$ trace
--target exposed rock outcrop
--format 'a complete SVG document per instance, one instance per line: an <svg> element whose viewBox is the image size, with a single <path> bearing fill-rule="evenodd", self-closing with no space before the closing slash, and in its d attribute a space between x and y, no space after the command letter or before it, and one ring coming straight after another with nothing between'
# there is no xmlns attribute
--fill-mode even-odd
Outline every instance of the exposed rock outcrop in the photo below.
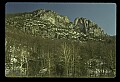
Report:
<svg viewBox="0 0 120 82"><path fill-rule="evenodd" d="M44 38L52 38L52 39L56 38L60 39L64 38L67 39L82 40L80 41L84 40L93 39L93 38L97 40L102 40L105 35L103 30L95 23L90 20L87 19L82 17L81 18L79 17L75 18L74 22L70 22L69 18L66 16L59 15L59 14L51 10L39 9L38 10L31 12L16 14L9 16L10 15L6 15L5 25L6 29L11 28L18 29L24 32L32 35L33 36L40 36Z"/></svg>

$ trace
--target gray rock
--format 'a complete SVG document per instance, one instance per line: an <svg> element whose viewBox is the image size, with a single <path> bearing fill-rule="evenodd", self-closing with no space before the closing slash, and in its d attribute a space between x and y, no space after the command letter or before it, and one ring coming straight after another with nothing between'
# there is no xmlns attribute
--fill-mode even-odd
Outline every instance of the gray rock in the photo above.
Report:
<svg viewBox="0 0 120 82"><path fill-rule="evenodd" d="M96 37L94 38L98 39L96 38L102 39L102 37L107 36L107 34L105 35L103 30L101 30L101 28L94 22L92 22L92 21L82 17L79 17L75 18L74 22L70 22L69 18L66 16L59 15L59 14L51 10L39 9L32 12L29 12L21 13L18 15L12 16L10 17L6 16L5 21L5 26L7 30L10 27L16 27L16 29L21 29L19 30L29 34L32 34L32 36L42 36L44 38L65 38L67 34L67 38L69 35L69 38L74 38L72 37L76 38L80 37L85 39L85 38L87 39ZM83 34L82 36L81 34L82 32ZM81 39L79 38L79 40L83 40ZM86 37L87 36L90 36L88 37L90 38ZM85 35L87 35L85 36L83 35Z"/></svg>

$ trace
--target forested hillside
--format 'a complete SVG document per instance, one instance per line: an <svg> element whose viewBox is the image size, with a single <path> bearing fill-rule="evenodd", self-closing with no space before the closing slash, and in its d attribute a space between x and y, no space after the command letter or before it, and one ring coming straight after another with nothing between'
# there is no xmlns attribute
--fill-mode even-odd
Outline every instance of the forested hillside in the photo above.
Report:
<svg viewBox="0 0 120 82"><path fill-rule="evenodd" d="M48 10L41 9L31 12L22 13L14 14L6 14L5 21L5 76L8 77L63 77L67 78L71 77L76 78L88 78L101 77L99 78L108 77L115 77L116 75L116 37L107 35L98 25L91 21L85 18L79 18L79 17L74 20L74 22L70 22L69 18L67 16L63 16L58 14L51 10Z"/></svg>

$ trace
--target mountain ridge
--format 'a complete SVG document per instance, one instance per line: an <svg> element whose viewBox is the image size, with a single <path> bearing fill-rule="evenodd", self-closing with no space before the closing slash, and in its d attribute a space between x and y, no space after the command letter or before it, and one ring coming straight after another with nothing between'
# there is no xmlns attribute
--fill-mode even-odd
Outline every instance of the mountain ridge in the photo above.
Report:
<svg viewBox="0 0 120 82"><path fill-rule="evenodd" d="M115 40L116 36L110 37L106 34L104 32L97 24L83 17L77 18L73 21L75 22L71 22L67 16L64 16L56 14L53 11L39 10L31 12L27 13L22 13L10 15L6 14L5 19L5 76L8 77L59 77L86 78L95 78L93 77L100 78L104 78L108 77L109 78L113 77L113 79L116 75L116 49Z"/></svg>
<svg viewBox="0 0 120 82"><path fill-rule="evenodd" d="M38 9L32 12L28 12L13 14L6 14L5 19L5 26L6 28L15 27L15 28L27 33L32 34L32 36L40 36L44 38L50 38L54 39L55 38L62 39L62 38L78 40L83 41L89 40L89 39L93 40L97 40L104 41L104 38L107 36L109 36L103 32L105 31L95 23L90 20L86 18L80 17L75 18L74 22L71 22L67 16L63 16L55 12L56 11L42 9Z"/></svg>

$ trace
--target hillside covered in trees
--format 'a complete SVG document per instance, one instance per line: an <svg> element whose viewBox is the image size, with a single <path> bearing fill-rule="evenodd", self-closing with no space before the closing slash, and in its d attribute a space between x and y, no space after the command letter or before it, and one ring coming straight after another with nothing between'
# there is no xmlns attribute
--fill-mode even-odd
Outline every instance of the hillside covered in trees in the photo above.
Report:
<svg viewBox="0 0 120 82"><path fill-rule="evenodd" d="M90 20L86 19L87 18L78 17L73 21L75 22L70 22L69 18L66 16L59 15L59 14L51 10L50 10L39 9L32 12L19 13L13 14L6 14L5 17L5 76L8 77L63 77L67 78L71 77L76 78L88 78L101 77L99 78L106 77L115 77L116 75L116 38L115 36L111 36L104 32L104 30L95 23Z"/></svg>

